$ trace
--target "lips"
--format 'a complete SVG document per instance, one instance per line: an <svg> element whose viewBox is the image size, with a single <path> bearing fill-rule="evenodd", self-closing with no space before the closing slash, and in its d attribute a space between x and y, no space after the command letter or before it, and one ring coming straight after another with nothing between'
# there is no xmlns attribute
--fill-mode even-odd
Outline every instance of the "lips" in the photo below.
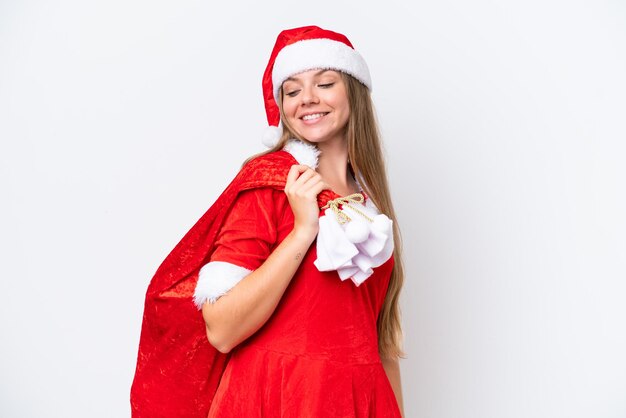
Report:
<svg viewBox="0 0 626 418"><path fill-rule="evenodd" d="M301 117L302 120L306 122L310 122L315 121L319 119L328 114L328 112L317 112L319 113L308 114Z"/></svg>

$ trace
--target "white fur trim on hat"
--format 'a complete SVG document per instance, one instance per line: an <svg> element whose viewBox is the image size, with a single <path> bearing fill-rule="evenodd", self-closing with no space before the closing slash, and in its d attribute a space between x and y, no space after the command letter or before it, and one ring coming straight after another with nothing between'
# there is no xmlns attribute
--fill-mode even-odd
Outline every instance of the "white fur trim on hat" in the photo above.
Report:
<svg viewBox="0 0 626 418"><path fill-rule="evenodd" d="M194 303L200 310L205 302L215 303L220 297L224 295L245 277L253 271L227 262L216 261L212 261L202 267L199 273L199 277L194 294Z"/></svg>
<svg viewBox="0 0 626 418"><path fill-rule="evenodd" d="M296 42L284 47L276 57L272 74L273 93L276 100L282 83L291 76L302 72L314 69L330 69L344 72L354 77L371 90L371 79L368 67L365 61L357 51L342 42L326 39L310 39Z"/></svg>

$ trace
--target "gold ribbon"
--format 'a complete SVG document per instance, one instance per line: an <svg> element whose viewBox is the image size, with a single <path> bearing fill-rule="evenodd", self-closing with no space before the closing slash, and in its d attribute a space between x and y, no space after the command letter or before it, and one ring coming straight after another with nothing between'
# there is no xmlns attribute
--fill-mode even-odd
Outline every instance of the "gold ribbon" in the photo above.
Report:
<svg viewBox="0 0 626 418"><path fill-rule="evenodd" d="M322 210L329 208L336 214L338 222L342 225L352 220L345 212L340 209L340 205L344 205L348 207L352 210L360 215L370 222L374 221L364 213L358 209L351 205L351 203L358 203L360 204L364 202L364 196L360 193L356 193L344 197L340 197L332 200L329 200Z"/></svg>

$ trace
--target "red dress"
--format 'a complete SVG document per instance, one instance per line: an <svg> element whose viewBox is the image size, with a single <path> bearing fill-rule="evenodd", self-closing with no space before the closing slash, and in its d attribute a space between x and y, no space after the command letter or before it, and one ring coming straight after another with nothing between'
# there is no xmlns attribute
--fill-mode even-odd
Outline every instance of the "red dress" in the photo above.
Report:
<svg viewBox="0 0 626 418"><path fill-rule="evenodd" d="M374 270L374 274L358 287L349 281L341 282L336 271L321 273L314 267L315 245L311 247L273 316L258 332L232 351L232 357L217 352L208 342L201 313L194 304L194 295L201 268L211 260L223 260L251 270L258 267L292 227L292 214L283 191L288 170L297 162L309 164L293 157L299 153L293 150L270 153L247 163L211 207L185 235L159 267L147 289L136 371L131 390L132 418L206 418L210 409L213 416L261 417L371 417L400 416L394 396L380 363L377 352L376 319L383 301L393 263L391 258ZM325 192L320 195L322 201L338 197ZM213 409L211 403L219 388Z"/></svg>
<svg viewBox="0 0 626 418"><path fill-rule="evenodd" d="M308 251L272 316L263 327L233 350L208 413L210 418L236 417L291 418L320 417L340 417L361 418L400 417L400 412L392 389L381 363L377 343L377 319L385 297L393 265L393 257L374 270L374 274L358 287L349 280L341 281L336 271L321 272L312 264L316 257L315 242ZM258 268L273 250L293 228L293 214L283 191L270 188L259 188L243 192L237 198L220 231L211 261L227 262L251 270ZM331 192L320 194L320 206L339 196Z"/></svg>

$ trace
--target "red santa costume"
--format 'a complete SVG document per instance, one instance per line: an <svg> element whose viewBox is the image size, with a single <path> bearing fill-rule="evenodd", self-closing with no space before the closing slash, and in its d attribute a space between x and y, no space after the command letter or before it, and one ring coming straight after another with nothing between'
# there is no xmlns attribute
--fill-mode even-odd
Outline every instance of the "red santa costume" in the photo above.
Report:
<svg viewBox="0 0 626 418"><path fill-rule="evenodd" d="M204 303L213 303L264 262L293 228L294 217L283 189L289 169L294 164L305 164L315 168L319 151L313 146L293 139L282 150L256 158L245 165L230 185L162 263L151 282L147 293L136 373L131 392L131 404L134 418L219 417L400 417L400 411L381 362L378 350L377 319L385 297L393 265L393 237L391 220L379 211L363 193L342 198L330 190L319 194L320 226L317 239L310 247L272 316L258 331L226 355L217 352L208 342L200 309ZM288 76L312 69L332 69L348 73L371 88L367 65L343 35L313 27L283 31L279 36L264 77L265 102L270 125L278 127L280 118L276 100L280 85Z"/></svg>

